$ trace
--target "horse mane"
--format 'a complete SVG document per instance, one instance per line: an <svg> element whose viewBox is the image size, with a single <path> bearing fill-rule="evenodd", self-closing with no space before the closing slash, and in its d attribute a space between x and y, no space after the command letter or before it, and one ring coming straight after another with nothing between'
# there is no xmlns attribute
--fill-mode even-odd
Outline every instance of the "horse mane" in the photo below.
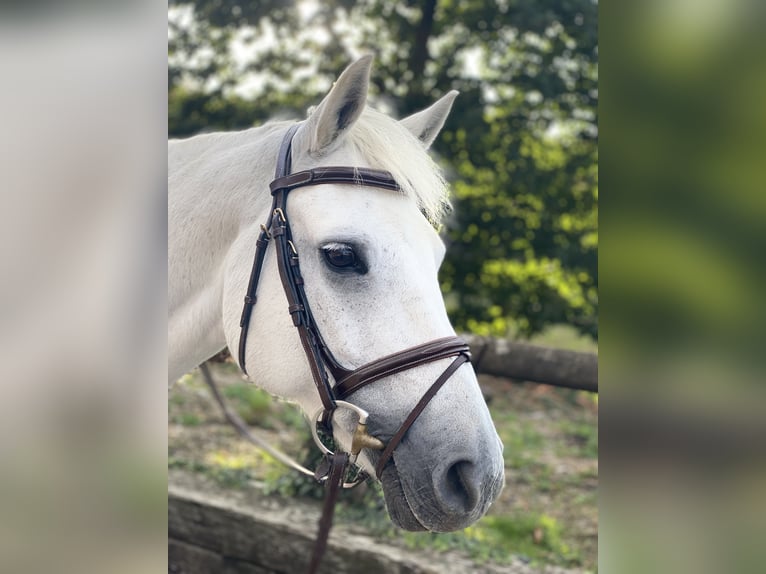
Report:
<svg viewBox="0 0 766 574"><path fill-rule="evenodd" d="M444 178L439 167L418 138L396 120L367 106L346 137L371 167L389 171L400 186L404 194L414 199L421 211L432 224L438 225L450 209L448 184Z"/></svg>

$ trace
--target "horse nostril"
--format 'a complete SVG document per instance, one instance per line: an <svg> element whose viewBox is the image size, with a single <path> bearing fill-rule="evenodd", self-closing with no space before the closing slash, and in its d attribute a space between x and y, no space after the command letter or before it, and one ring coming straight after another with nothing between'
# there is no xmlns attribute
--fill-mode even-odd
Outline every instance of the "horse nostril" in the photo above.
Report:
<svg viewBox="0 0 766 574"><path fill-rule="evenodd" d="M452 513L471 513L480 502L480 481L476 475L476 467L472 462L465 460L460 460L448 467L438 482L436 490L436 495L445 511Z"/></svg>

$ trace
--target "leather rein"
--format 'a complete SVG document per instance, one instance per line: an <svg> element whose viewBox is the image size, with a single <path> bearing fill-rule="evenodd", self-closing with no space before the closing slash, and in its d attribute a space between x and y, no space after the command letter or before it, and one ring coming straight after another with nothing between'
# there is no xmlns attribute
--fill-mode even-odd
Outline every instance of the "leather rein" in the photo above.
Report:
<svg viewBox="0 0 766 574"><path fill-rule="evenodd" d="M336 359L325 342L311 312L299 266L299 255L293 242L287 208L288 192L302 187L323 184L348 184L379 188L391 191L401 191L390 172L375 169L344 167L322 167L291 173L292 153L292 140L301 123L289 127L280 147L274 180L270 184L272 203L267 222L261 226L240 322L240 335L238 356L240 368L246 374L246 350L249 325L266 251L272 239L275 243L279 274L288 305L288 311L298 332L322 406L311 422L312 433L318 446L325 454L325 460L315 472L315 479L328 485L317 541L309 568L310 573L316 572L325 549L332 521L333 507L340 487L353 487L367 477L363 472L351 483L343 483L348 466L355 464L361 449L382 450L375 467L378 479L408 430L444 384L457 369L470 360L469 347L462 339L452 336L434 340L379 358L353 370L345 369ZM425 393L387 444L367 433L368 412L344 400L364 386L389 376L424 364L451 357L455 358ZM349 453L329 450L320 439L316 426L321 425L328 436L332 436L332 415L340 408L354 411L359 417ZM331 384L330 375L336 384Z"/></svg>

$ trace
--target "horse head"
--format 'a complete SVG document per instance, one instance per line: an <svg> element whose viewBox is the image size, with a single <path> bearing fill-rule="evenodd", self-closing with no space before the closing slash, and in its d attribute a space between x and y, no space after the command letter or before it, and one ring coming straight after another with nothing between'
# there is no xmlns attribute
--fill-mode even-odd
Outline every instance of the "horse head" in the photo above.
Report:
<svg viewBox="0 0 766 574"><path fill-rule="evenodd" d="M380 169L390 172L401 188L396 191L350 184L317 184L292 191L287 201L293 245L299 255L304 291L322 338L340 365L350 371L388 354L455 334L446 313L437 274L446 250L433 225L445 214L447 185L427 150L443 126L457 92L451 92L426 109L399 122L366 106L371 58L365 57L346 68L329 93L295 132L292 141L292 171L331 166ZM502 447L470 363L464 363L450 376L407 432L380 473L388 511L395 524L409 530L450 531L466 527L481 517L499 494L503 484ZM311 418L322 405L287 307L273 248L266 255L244 353L249 374L255 382L272 393L298 403ZM369 412L368 433L387 444L434 381L443 373L452 359L444 358L391 374L357 390L345 399ZM253 240L267 211L249 220L224 265L223 306L225 338L231 350L238 348L242 299L252 263ZM337 410L333 422L335 441L348 450L357 421L350 410ZM381 451L363 449L357 463L372 475Z"/></svg>

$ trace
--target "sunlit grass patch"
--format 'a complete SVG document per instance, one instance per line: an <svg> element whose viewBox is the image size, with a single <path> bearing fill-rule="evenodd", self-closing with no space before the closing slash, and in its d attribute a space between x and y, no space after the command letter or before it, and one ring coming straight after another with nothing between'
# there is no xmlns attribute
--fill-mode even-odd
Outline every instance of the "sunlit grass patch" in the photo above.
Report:
<svg viewBox="0 0 766 574"><path fill-rule="evenodd" d="M246 454L228 452L219 450L208 453L205 457L205 462L211 465L232 469L240 469L254 466L263 458L268 455L262 454L260 451L254 450Z"/></svg>
<svg viewBox="0 0 766 574"><path fill-rule="evenodd" d="M220 486L228 488L243 488L250 485L256 476L262 476L274 471L285 472L285 468L277 461L267 453L258 449L251 449L244 453L230 452L226 450L219 450L208 452L201 461L192 461L174 457L169 460L169 468L179 468L203 474L211 478Z"/></svg>
<svg viewBox="0 0 766 574"><path fill-rule="evenodd" d="M501 563L509 562L515 557L534 564L580 565L580 555L562 540L561 526L556 519L544 514L531 513L497 516L487 516L475 524L461 531L450 533L415 533L389 530L389 536L401 538L407 547L414 549L428 549L438 551L458 550L466 553L473 560L480 563L490 561Z"/></svg>
<svg viewBox="0 0 766 574"><path fill-rule="evenodd" d="M474 527L481 532L486 545L491 548L501 548L515 555L522 556L534 562L542 561L569 565L579 563L579 557L562 539L561 526L556 519L545 514L537 514L532 513L506 516L487 516Z"/></svg>

